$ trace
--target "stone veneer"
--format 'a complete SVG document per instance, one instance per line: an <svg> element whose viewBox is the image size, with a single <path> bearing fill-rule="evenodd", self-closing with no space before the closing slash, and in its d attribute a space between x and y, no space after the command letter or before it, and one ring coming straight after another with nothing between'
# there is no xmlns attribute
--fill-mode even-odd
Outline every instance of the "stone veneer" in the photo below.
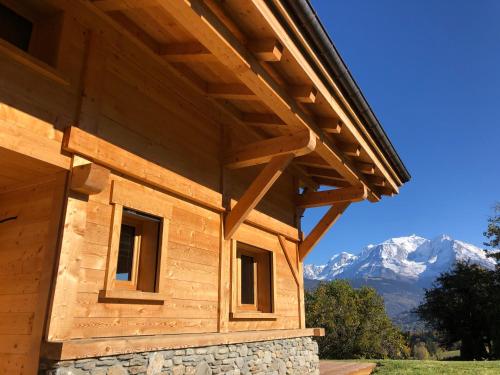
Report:
<svg viewBox="0 0 500 375"><path fill-rule="evenodd" d="M319 375L318 344L309 337L283 339L259 342L170 350L137 353L103 357L53 362L41 361L39 375L176 375L187 374L198 375L221 374L270 374L274 375L297 374L312 374Z"/></svg>

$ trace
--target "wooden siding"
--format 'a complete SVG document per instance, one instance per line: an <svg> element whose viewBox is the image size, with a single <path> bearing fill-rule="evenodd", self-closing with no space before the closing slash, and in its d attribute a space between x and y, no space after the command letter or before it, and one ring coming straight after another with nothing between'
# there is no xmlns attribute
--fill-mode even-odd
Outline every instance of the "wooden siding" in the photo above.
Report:
<svg viewBox="0 0 500 375"><path fill-rule="evenodd" d="M48 290L52 274L52 265L56 252L57 238L65 181L64 176L53 176L44 182L26 183L14 189L0 193L0 219L15 218L0 223L0 374L33 374L37 368L38 356L48 300Z"/></svg>

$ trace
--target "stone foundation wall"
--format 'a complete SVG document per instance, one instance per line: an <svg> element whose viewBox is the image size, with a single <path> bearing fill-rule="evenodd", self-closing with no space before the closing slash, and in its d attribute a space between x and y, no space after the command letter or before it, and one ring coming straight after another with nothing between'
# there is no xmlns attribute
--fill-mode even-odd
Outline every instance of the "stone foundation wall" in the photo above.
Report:
<svg viewBox="0 0 500 375"><path fill-rule="evenodd" d="M274 375L297 374L312 374L319 375L318 344L309 337L297 338L239 344L214 346L140 353L57 362L49 362L41 361L39 375L178 375L243 374L270 374Z"/></svg>

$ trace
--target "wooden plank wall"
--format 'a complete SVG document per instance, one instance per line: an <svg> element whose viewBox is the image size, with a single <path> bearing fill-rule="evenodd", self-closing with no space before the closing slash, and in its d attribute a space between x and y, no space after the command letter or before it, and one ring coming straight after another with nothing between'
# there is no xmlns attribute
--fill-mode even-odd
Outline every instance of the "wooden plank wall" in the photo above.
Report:
<svg viewBox="0 0 500 375"><path fill-rule="evenodd" d="M231 198L238 199L261 167L230 172L224 179L221 163L222 133L232 134L233 145L250 141L243 129L235 128L202 96L183 86L180 79L156 60L148 57L141 48L91 13L82 2L56 2L67 5L68 16L65 20L56 70L67 80L65 86L5 56L0 56L0 69L7 74L0 75L0 102L20 115L24 125L39 124L31 129L39 140L62 141L61 130L70 125L76 125L110 142L221 193L228 192ZM245 225L237 234L256 245L277 252L278 299L276 320L221 322L219 318L219 298L227 298L219 286L220 272L230 272L220 268L221 228L221 214L165 193L165 199L173 203L173 213L169 238L167 273L168 297L164 305L102 303L97 301L97 294L103 287L111 213L109 188L89 198L86 211L85 246L79 256L78 289L68 338L80 338L175 333L215 332L219 329L238 331L254 329L301 328L297 289L276 235ZM293 186L292 175L285 173L258 206L259 210L290 225L294 225ZM54 147L44 153L59 163L60 151ZM29 311L25 321L19 323L26 333ZM114 173L112 179L126 179L123 175ZM0 283L0 289L10 285L8 280ZM62 162L68 168L69 162L65 156ZM7 325L4 330L14 329ZM222 264L229 264L226 258Z"/></svg>
<svg viewBox="0 0 500 375"><path fill-rule="evenodd" d="M51 280L53 263L57 245L57 233L62 206L65 178L59 175L45 180L45 182L28 183L0 194L0 219L15 217L15 219L0 223L0 374L30 374L36 371L48 299L48 292Z"/></svg>

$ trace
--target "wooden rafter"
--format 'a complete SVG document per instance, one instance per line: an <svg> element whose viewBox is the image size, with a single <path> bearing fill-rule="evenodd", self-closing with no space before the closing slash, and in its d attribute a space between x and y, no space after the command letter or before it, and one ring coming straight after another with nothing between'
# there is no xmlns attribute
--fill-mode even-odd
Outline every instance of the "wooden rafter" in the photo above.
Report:
<svg viewBox="0 0 500 375"><path fill-rule="evenodd" d="M198 42L188 42L186 43L172 43L161 45L158 52L164 59L170 62L210 62L217 61L217 59L205 46ZM264 40L257 40L249 42L247 46L259 61L270 62L277 62L281 60L283 49L282 45L276 39L266 39Z"/></svg>
<svg viewBox="0 0 500 375"><path fill-rule="evenodd" d="M210 1L210 7L202 1L198 0L185 1L171 0L162 0L159 4L180 24L191 25L190 30L194 37L215 55L221 63L227 67L267 106L272 109L287 124L289 129L293 131L298 131L306 129L313 129L320 134L320 129L312 117L303 110L285 87L277 83L240 39L214 12L214 2ZM317 152L342 174L345 179L353 185L364 184L370 186L363 176L337 146L328 141L322 140ZM373 201L379 199L374 190L370 188ZM393 185L396 192L398 187Z"/></svg>
<svg viewBox="0 0 500 375"><path fill-rule="evenodd" d="M307 192L297 197L296 201L297 207L302 208L318 207L328 205L332 205L345 202L352 202L361 201L367 198L367 189L363 186L355 186L357 187L352 187L314 192Z"/></svg>
<svg viewBox="0 0 500 375"><path fill-rule="evenodd" d="M207 85L207 95L224 99L243 100L249 100L254 101L261 99L245 85L234 83L226 84L228 83L212 83ZM317 95L317 90L312 86L303 86L297 85L295 86L289 86L286 88L290 96L298 102L305 103L314 103Z"/></svg>
<svg viewBox="0 0 500 375"><path fill-rule="evenodd" d="M348 187L352 186L350 183L344 180L332 179L320 177L315 177L314 180L315 181L320 185L336 187Z"/></svg>
<svg viewBox="0 0 500 375"><path fill-rule="evenodd" d="M356 162L355 165L357 166L361 173L365 174L372 175L375 173L375 168L373 164L371 163L360 162ZM366 180L370 181L369 179Z"/></svg>
<svg viewBox="0 0 500 375"><path fill-rule="evenodd" d="M380 176L376 175L371 175L373 176L367 176L367 178L373 185L381 187L385 187L386 186L386 182L384 178Z"/></svg>
<svg viewBox="0 0 500 375"><path fill-rule="evenodd" d="M283 172L294 157L294 153L290 153L281 155L274 156L254 180L237 203L228 214L225 219L224 232L225 239L230 239L240 225L244 221Z"/></svg>
<svg viewBox="0 0 500 375"><path fill-rule="evenodd" d="M349 205L351 202L345 202L332 206L308 235L299 245L299 255L300 261L303 261L304 259L319 241L328 230L338 219Z"/></svg>
<svg viewBox="0 0 500 375"><path fill-rule="evenodd" d="M345 154L354 157L359 157L360 155L361 149L359 145L351 143L339 142L337 145L340 150Z"/></svg>
<svg viewBox="0 0 500 375"><path fill-rule="evenodd" d="M374 162L395 193L398 193L398 186L401 182L397 175L392 170L388 170L389 163L383 154L378 158L374 150L380 151L372 140L364 139L363 135L367 136L367 131L362 127L356 128L362 124L357 115L348 102L343 96L339 87L335 82L334 77L330 76L312 48L300 33L281 2L272 2L291 26L291 30L286 28L281 20L271 8L268 1L264 0L250 0L282 42L284 47L295 60L296 62L311 79L312 83L317 87L319 92L332 107L336 114L340 119L345 127L360 143L363 150ZM323 81L316 72L318 67L324 73L328 82ZM297 39L290 37L290 33L294 33L303 44L297 46ZM332 87L337 95L331 92ZM313 66L313 62L318 65Z"/></svg>
<svg viewBox="0 0 500 375"><path fill-rule="evenodd" d="M93 0L93 3L100 9L106 12L123 10L130 9L144 8L148 7L157 6L157 0Z"/></svg>
<svg viewBox="0 0 500 375"><path fill-rule="evenodd" d="M318 124L324 132L332 134L340 134L343 126L341 121L337 119L333 118L327 118L323 117L316 120Z"/></svg>
<svg viewBox="0 0 500 375"><path fill-rule="evenodd" d="M287 125L277 116L273 114L267 113L242 113L242 121L249 125L263 127L283 127Z"/></svg>
<svg viewBox="0 0 500 375"><path fill-rule="evenodd" d="M342 176L339 173L332 169L326 168L309 167L307 170L308 175L318 177L322 177L326 178L344 180Z"/></svg>
<svg viewBox="0 0 500 375"><path fill-rule="evenodd" d="M287 154L292 154L294 157L306 154L314 151L316 144L316 137L311 131L302 131L297 133L268 139L245 145L229 152L225 159L225 166L228 168L239 168L266 163L276 156Z"/></svg>

